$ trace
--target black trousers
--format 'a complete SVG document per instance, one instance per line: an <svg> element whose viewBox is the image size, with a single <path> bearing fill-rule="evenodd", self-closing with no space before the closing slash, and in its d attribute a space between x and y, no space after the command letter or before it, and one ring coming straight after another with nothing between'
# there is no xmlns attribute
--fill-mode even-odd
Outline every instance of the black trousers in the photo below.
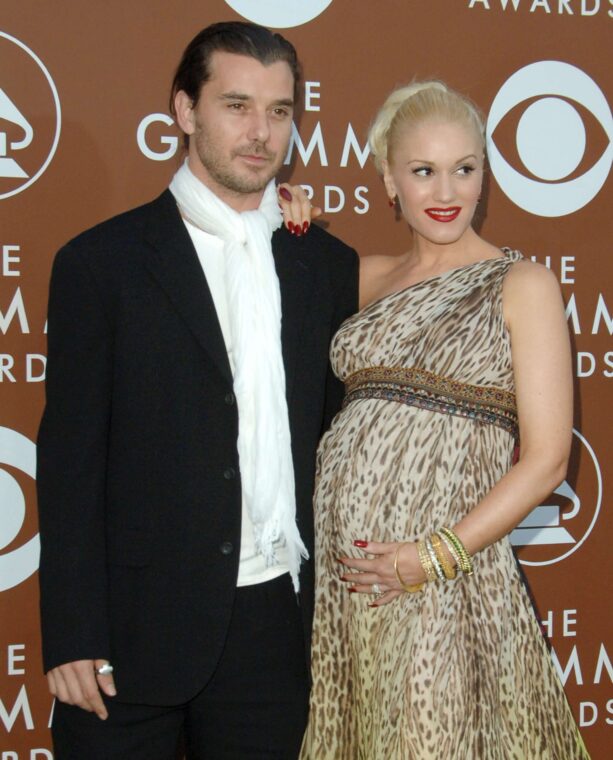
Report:
<svg viewBox="0 0 613 760"><path fill-rule="evenodd" d="M128 704L105 698L110 717L105 721L76 707L56 702L52 730L55 760L174 760L181 757L180 747L183 740L187 760L294 760L298 755L308 713L308 683L301 615L289 575L286 574L269 582L237 589L235 605L224 651L215 674L200 693L186 704L165 707Z"/></svg>

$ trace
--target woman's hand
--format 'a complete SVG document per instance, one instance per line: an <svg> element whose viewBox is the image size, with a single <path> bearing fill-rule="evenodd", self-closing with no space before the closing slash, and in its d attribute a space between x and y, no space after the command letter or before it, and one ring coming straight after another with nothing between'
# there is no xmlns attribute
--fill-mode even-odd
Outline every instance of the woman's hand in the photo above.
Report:
<svg viewBox="0 0 613 760"><path fill-rule="evenodd" d="M321 208L312 206L304 189L299 185L291 185L284 183L279 185L277 189L279 202L283 215L285 225L291 234L298 236L305 234L308 230L312 220L318 218L322 213Z"/></svg>
<svg viewBox="0 0 613 760"><path fill-rule="evenodd" d="M347 583L350 591L372 595L374 599L369 606L377 607L388 603L405 593L397 576L394 563L398 551L397 565L400 576L406 585L412 586L424 583L426 578L418 557L416 543L412 542L402 543L386 543L370 542L358 540L353 542L355 546L373 557L364 559L348 557L338 558L344 570L341 580Z"/></svg>

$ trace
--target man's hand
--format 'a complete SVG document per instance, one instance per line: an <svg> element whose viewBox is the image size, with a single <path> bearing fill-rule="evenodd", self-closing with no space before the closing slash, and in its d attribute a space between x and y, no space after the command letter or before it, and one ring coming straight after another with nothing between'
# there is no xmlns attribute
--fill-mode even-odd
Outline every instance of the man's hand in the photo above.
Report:
<svg viewBox="0 0 613 760"><path fill-rule="evenodd" d="M52 695L62 702L79 707L87 711L96 713L100 719L104 720L108 717L108 713L99 691L110 697L117 695L112 674L106 675L99 675L95 670L109 662L98 658L97 660L81 660L63 664L51 670L47 674L49 688Z"/></svg>

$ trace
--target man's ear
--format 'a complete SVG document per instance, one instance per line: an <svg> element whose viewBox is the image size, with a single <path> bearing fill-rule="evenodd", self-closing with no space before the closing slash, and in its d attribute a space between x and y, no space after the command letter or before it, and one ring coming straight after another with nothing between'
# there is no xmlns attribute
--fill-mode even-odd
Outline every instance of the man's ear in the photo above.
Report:
<svg viewBox="0 0 613 760"><path fill-rule="evenodd" d="M195 129L195 118L192 100L184 90L179 90L175 96L174 102L176 118L177 123L180 128L185 134L190 135L194 133Z"/></svg>

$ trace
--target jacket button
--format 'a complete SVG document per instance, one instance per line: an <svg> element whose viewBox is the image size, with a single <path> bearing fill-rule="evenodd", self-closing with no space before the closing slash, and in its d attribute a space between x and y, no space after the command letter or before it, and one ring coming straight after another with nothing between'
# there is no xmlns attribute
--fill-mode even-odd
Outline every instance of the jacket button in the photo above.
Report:
<svg viewBox="0 0 613 760"><path fill-rule="evenodd" d="M224 399L225 403L230 406L234 405L235 401L235 397L233 393L229 392L225 395Z"/></svg>
<svg viewBox="0 0 613 760"><path fill-rule="evenodd" d="M232 543L228 541L226 541L221 543L219 548L221 553L226 556L231 554L233 552L234 548Z"/></svg>
<svg viewBox="0 0 613 760"><path fill-rule="evenodd" d="M223 476L226 480L230 480L234 479L236 475L236 471L233 467L229 467L224 470Z"/></svg>

